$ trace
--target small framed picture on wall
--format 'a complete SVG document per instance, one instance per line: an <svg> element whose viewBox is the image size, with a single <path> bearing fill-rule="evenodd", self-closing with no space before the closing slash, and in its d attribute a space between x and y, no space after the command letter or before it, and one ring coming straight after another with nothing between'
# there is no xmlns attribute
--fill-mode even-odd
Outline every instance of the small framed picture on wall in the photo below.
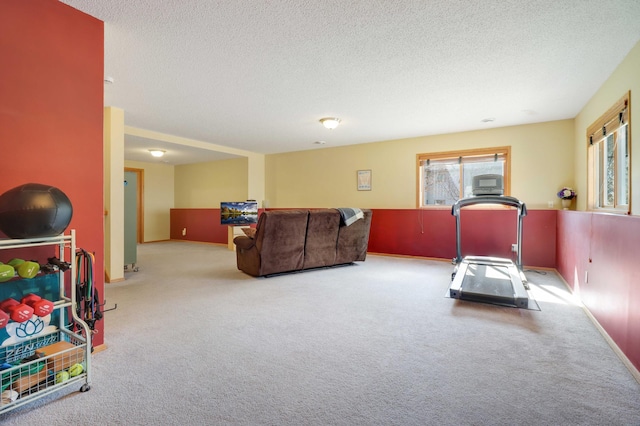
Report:
<svg viewBox="0 0 640 426"><path fill-rule="evenodd" d="M371 170L357 170L357 191L371 191L371 181L372 177Z"/></svg>

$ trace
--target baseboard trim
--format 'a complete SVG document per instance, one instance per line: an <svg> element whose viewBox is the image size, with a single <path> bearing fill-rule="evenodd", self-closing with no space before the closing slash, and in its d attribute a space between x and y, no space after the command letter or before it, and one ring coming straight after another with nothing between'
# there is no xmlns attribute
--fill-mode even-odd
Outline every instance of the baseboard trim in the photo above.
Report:
<svg viewBox="0 0 640 426"><path fill-rule="evenodd" d="M636 380L640 384L640 372L633 364L618 346L615 342L592 314L583 304L582 306L584 311L599 331L603 337L614 351Z"/></svg>
<svg viewBox="0 0 640 426"><path fill-rule="evenodd" d="M125 279L124 277L120 278L117 278L112 280L109 275L107 271L105 269L104 279L104 283L107 284L116 283L120 282L125 281Z"/></svg>
<svg viewBox="0 0 640 426"><path fill-rule="evenodd" d="M372 255L388 257L406 258L428 260L450 263L450 264L455 265L455 258L446 258L430 257L414 255L408 255L388 253L369 252L368 250L367 255ZM522 269L526 272L527 269L534 270L541 270L545 271L558 272L555 268L548 267L530 266L524 265Z"/></svg>
<svg viewBox="0 0 640 426"><path fill-rule="evenodd" d="M107 350L108 348L106 344L100 344L102 345L95 346L93 349L92 355L93 354L94 354Z"/></svg>
<svg viewBox="0 0 640 426"><path fill-rule="evenodd" d="M164 242L180 242L193 243L211 245L223 246L227 246L227 243L208 242L202 241L189 240L175 239L170 239L172 240L167 240Z"/></svg>
<svg viewBox="0 0 640 426"><path fill-rule="evenodd" d="M407 255L388 253L367 252L367 255L371 255L387 257L406 258L414 259L429 260L443 262L451 263L451 259L446 259L433 257L429 257L414 255Z"/></svg>
<svg viewBox="0 0 640 426"><path fill-rule="evenodd" d="M580 306L602 336L632 375L636 381L640 384L640 372L624 353L601 325L595 317L585 305L580 300ZM560 273L554 269L557 275L561 280L572 295L573 295L573 290Z"/></svg>

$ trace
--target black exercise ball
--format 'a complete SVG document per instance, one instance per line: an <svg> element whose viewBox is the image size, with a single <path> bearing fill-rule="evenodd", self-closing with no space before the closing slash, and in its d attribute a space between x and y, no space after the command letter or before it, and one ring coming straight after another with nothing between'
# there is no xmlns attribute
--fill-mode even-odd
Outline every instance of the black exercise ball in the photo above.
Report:
<svg viewBox="0 0 640 426"><path fill-rule="evenodd" d="M35 183L27 183L7 191L0 196L0 230L10 238L20 239L55 236L63 233L71 221L73 210L70 200L61 190L53 186Z"/></svg>

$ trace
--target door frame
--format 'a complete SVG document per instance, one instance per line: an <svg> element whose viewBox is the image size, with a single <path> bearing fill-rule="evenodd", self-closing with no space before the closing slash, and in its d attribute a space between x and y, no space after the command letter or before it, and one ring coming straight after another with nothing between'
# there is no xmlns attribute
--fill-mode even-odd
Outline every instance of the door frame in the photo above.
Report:
<svg viewBox="0 0 640 426"><path fill-rule="evenodd" d="M136 235L137 243L144 243L144 169L133 168L125 167L124 170L126 172L134 172L137 176L137 186L136 190L137 198L137 209L136 213L137 217L137 226Z"/></svg>

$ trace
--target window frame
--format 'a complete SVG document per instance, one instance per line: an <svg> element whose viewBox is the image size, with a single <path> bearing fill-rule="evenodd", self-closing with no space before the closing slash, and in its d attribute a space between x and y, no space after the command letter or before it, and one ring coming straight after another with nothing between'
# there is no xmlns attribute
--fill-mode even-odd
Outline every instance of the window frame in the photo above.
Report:
<svg viewBox="0 0 640 426"><path fill-rule="evenodd" d="M630 90L610 108L587 128L586 136L587 150L587 211L629 215L631 211L631 198L632 192L631 188L632 158L630 98ZM614 206L602 206L601 201L604 195L600 189L602 175L606 168L603 163L606 155L604 141L613 135L613 142L616 147L613 153L614 169L613 174L614 186L613 190L614 196ZM628 170L626 177L626 192L627 204L618 204L620 171L618 157L620 148L617 144L619 137L619 130L626 126L626 142Z"/></svg>
<svg viewBox="0 0 640 426"><path fill-rule="evenodd" d="M461 157L489 156L497 154L504 156L504 174L503 179L504 191L504 195L511 195L511 146L501 146L499 147L480 148L461 150L416 154L416 205L418 209L450 209L452 205L423 205L423 197L424 191L422 185L423 180L422 169L422 163L427 160L436 160L457 159Z"/></svg>

